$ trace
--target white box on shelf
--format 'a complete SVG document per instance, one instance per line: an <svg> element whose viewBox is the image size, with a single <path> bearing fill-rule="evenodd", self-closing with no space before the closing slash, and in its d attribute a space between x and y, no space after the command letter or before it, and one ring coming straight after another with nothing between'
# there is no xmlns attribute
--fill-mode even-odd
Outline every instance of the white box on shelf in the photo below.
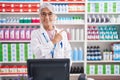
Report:
<svg viewBox="0 0 120 80"><path fill-rule="evenodd" d="M2 49L3 53L3 62L7 62L8 60L8 44L2 44L2 47L3 51Z"/></svg>
<svg viewBox="0 0 120 80"><path fill-rule="evenodd" d="M75 40L75 29L73 27L71 30L71 40Z"/></svg>
<svg viewBox="0 0 120 80"><path fill-rule="evenodd" d="M27 52L28 56L28 59L33 59L33 53L32 55L31 45L29 44L27 44L28 50L28 54Z"/></svg>
<svg viewBox="0 0 120 80"><path fill-rule="evenodd" d="M17 61L16 56L16 44L12 43L11 46L11 61L13 62Z"/></svg>
<svg viewBox="0 0 120 80"><path fill-rule="evenodd" d="M103 65L99 65L98 63L98 74L103 74Z"/></svg>
<svg viewBox="0 0 120 80"><path fill-rule="evenodd" d="M120 66L118 64L114 64L114 74L120 74L120 70L119 72L120 69Z"/></svg>
<svg viewBox="0 0 120 80"><path fill-rule="evenodd" d="M75 40L80 40L80 29L78 28L74 29L77 31L75 31L76 35L75 33L76 37L75 35Z"/></svg>
<svg viewBox="0 0 120 80"><path fill-rule="evenodd" d="M25 47L24 49L24 43L20 43L19 45L20 47L20 51L19 49L20 55L20 61L25 61L25 52L24 54L25 50L24 52Z"/></svg>
<svg viewBox="0 0 120 80"><path fill-rule="evenodd" d="M100 13L104 12L104 3L99 3L100 8L99 6L99 12L102 12Z"/></svg>
<svg viewBox="0 0 120 80"><path fill-rule="evenodd" d="M108 10L109 12L113 12L113 8L112 5L113 7L113 2L109 2L108 5Z"/></svg>
<svg viewBox="0 0 120 80"><path fill-rule="evenodd" d="M90 74L93 74L94 76L95 72L95 65L90 65Z"/></svg>
<svg viewBox="0 0 120 80"><path fill-rule="evenodd" d="M106 64L106 74L111 74L111 65L110 64Z"/></svg>

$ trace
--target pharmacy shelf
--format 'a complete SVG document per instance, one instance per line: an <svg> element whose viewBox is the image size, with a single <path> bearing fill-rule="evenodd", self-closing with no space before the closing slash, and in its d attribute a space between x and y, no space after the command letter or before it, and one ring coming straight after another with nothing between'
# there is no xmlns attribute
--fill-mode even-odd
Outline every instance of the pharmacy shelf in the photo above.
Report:
<svg viewBox="0 0 120 80"><path fill-rule="evenodd" d="M40 3L40 1L21 1L17 0L19 1L0 1L0 3Z"/></svg>
<svg viewBox="0 0 120 80"><path fill-rule="evenodd" d="M16 76L20 77L18 76L23 76L23 74L8 74L6 75L0 75L0 77L18 77ZM81 74L70 74L70 76L79 76ZM27 74L24 74L24 76L27 76Z"/></svg>
<svg viewBox="0 0 120 80"><path fill-rule="evenodd" d="M62 2L58 1L44 1L44 3L60 3L58 4L65 3L78 3L76 4L81 3L85 3L85 1L73 1L75 2L71 1L60 1Z"/></svg>
<svg viewBox="0 0 120 80"><path fill-rule="evenodd" d="M27 15L34 14L39 15L39 12L0 12L1 16L3 14L8 14L6 15L11 14L21 14L19 15L25 14L29 14Z"/></svg>
<svg viewBox="0 0 120 80"><path fill-rule="evenodd" d="M18 61L16 62L0 62L0 64L17 64L21 63L22 64L26 64L28 62L24 61ZM84 63L84 61L72 61L72 64Z"/></svg>
<svg viewBox="0 0 120 80"><path fill-rule="evenodd" d="M88 14L103 14L101 15L108 14L106 15L114 14L118 14L119 16L120 12L89 12L86 14L90 15Z"/></svg>
<svg viewBox="0 0 120 80"><path fill-rule="evenodd" d="M22 75L24 74L4 74L6 75L0 75L0 77L17 77L24 76ZM27 74L25 74L23 75L26 76L27 76Z"/></svg>
<svg viewBox="0 0 120 80"><path fill-rule="evenodd" d="M120 61L114 61L110 60L112 61L108 60L103 60L101 61L87 61L87 63L93 63L91 64L96 63L101 63L99 64L106 63L120 63Z"/></svg>
<svg viewBox="0 0 120 80"><path fill-rule="evenodd" d="M38 14L39 16L39 12L1 12L0 14ZM56 12L55 14L85 14L85 12L58 12L60 13Z"/></svg>
<svg viewBox="0 0 120 80"><path fill-rule="evenodd" d="M86 25L120 25L120 23L89 23Z"/></svg>
<svg viewBox="0 0 120 80"><path fill-rule="evenodd" d="M87 74L87 76L117 76L115 77L120 76L120 74L101 74L103 75L99 74Z"/></svg>
<svg viewBox="0 0 120 80"><path fill-rule="evenodd" d="M12 43L19 42L17 43L21 42L25 42L28 43L31 41L29 40L0 40L0 43ZM69 40L69 42L73 43L74 42L84 42L84 40Z"/></svg>
<svg viewBox="0 0 120 80"><path fill-rule="evenodd" d="M25 25L23 26L30 25L40 25L40 23L1 23L2 26L7 25L7 26L12 25L16 25L14 26L18 25L17 26Z"/></svg>
<svg viewBox="0 0 120 80"><path fill-rule="evenodd" d="M65 23L61 24L54 24L58 26L64 25L65 26L71 25L69 26L76 26L85 25L85 23L73 23L75 24L71 23Z"/></svg>
<svg viewBox="0 0 120 80"><path fill-rule="evenodd" d="M94 42L92 43L97 42L120 42L120 40L87 40L87 42Z"/></svg>
<svg viewBox="0 0 120 80"><path fill-rule="evenodd" d="M112 2L120 2L119 0L115 1L115 0L114 1L110 1L110 0L109 1L105 0L99 1L100 0L96 0L92 1L86 1L89 3L105 3L106 1L106 3L110 2L114 3Z"/></svg>
<svg viewBox="0 0 120 80"><path fill-rule="evenodd" d="M18 42L19 43L20 42L24 42L29 43L31 41L29 40L0 40L0 43L14 43Z"/></svg>
<svg viewBox="0 0 120 80"><path fill-rule="evenodd" d="M14 64L12 63L17 64L21 64L19 63L23 64L26 64L26 61L21 61L13 62L9 61L11 62L0 62L0 64Z"/></svg>
<svg viewBox="0 0 120 80"><path fill-rule="evenodd" d="M82 74L80 74L70 74L70 76L78 76Z"/></svg>
<svg viewBox="0 0 120 80"><path fill-rule="evenodd" d="M21 63L25 64L28 62L25 61L19 61L15 62L0 62L0 64L14 64L12 63L17 64ZM80 63L84 63L84 61L72 61L73 64Z"/></svg>
<svg viewBox="0 0 120 80"><path fill-rule="evenodd" d="M23 25L27 26L25 25L40 25L40 23L1 23L2 26L6 25L10 26L8 25L15 25L19 26ZM65 26L69 25L76 26L85 25L85 23L65 23L61 24L54 24L58 26L61 25L67 25Z"/></svg>
<svg viewBox="0 0 120 80"><path fill-rule="evenodd" d="M73 15L78 14L80 15L81 14L85 14L85 12L58 12L60 13L56 12L56 14L63 14L61 15L66 14L71 14L69 15L75 14Z"/></svg>
<svg viewBox="0 0 120 80"><path fill-rule="evenodd" d="M74 64L84 63L84 61L72 61L73 65Z"/></svg>
<svg viewBox="0 0 120 80"><path fill-rule="evenodd" d="M69 40L70 43L72 43L75 42L73 43L80 42L86 42L83 40Z"/></svg>
<svg viewBox="0 0 120 80"><path fill-rule="evenodd" d="M66 28L71 28L75 27L84 28L85 37L84 40L69 40L70 43L73 43L74 46L76 46L76 42L79 46L83 46L84 54L84 59L86 59L87 55L87 45L88 47L91 42L94 45L100 43L100 44L103 43L106 45L108 43L116 42L120 42L120 40L87 40L87 26L90 25L120 25L120 23L88 23L87 20L88 16L93 14L100 15L120 15L120 12L108 12L110 11L106 12L87 12L87 9L88 3L103 3L107 2L108 4L108 1L94 1L96 0L92 1L91 1L86 0L77 2L73 1L73 2L68 1L70 2L65 1L61 1L49 2L49 1L48 1L44 3L50 2L49 3L58 4L63 4L76 3L74 4L80 3L85 4L85 12L56 12L56 14L61 16L65 15L70 16L72 15L79 16L77 15L84 16L84 21L86 22L82 23L79 22L79 24L77 23L71 24L70 22L68 23L56 24L54 25L61 27L59 28L64 28L64 26L66 26L65 28L68 27ZM84 68L84 72L86 73L87 72L86 70L87 64L120 64L120 61L89 61L83 60L85 61L72 61L72 63L76 65L81 65L81 63ZM30 16L28 15L32 16L29 14L38 15L39 17L39 12L0 12L0 15L12 15L10 14L15 15L13 14L20 15L25 15ZM6 43L22 42L25 43L25 42L30 43L30 40L0 40L0 44L1 42ZM30 23L23 23L25 24L17 23L7 23L3 24L0 24L4 26L5 25L9 26L10 25L41 25L38 23L39 24L35 23L36 24ZM14 64L18 65L19 64L25 64L26 66L26 61L22 62L0 62L0 65L4 65L9 64L9 65ZM11 2L11 3L15 2L13 3L43 3L43 0L39 1L41 2L37 1L39 2L34 1L34 2L29 1L25 2L22 2L18 1L20 2L15 1ZM0 77L16 77L20 75L18 74L10 75L12 74L8 75L0 75ZM109 75L105 75L107 74L101 75L96 74L94 75L87 75L90 76L114 76L112 77L116 76L120 76L120 74L118 75L113 75L115 74ZM70 76L74 76L77 77L81 74L70 74ZM120 1L109 1L112 2L120 2ZM82 43L83 45L80 44ZM65 20L64 22L66 22Z"/></svg>

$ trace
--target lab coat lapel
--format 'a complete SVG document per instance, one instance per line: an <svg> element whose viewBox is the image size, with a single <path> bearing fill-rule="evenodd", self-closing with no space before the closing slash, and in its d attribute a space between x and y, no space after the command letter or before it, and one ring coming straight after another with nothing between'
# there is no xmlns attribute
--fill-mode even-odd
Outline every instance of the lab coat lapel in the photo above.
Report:
<svg viewBox="0 0 120 80"><path fill-rule="evenodd" d="M47 33L44 28L41 27L41 33L43 41L45 41L47 43L49 40L50 42L50 39Z"/></svg>
<svg viewBox="0 0 120 80"><path fill-rule="evenodd" d="M43 40L47 41L45 42L50 41L49 35L48 35L46 31L43 27L42 25L41 28L41 33ZM55 29L57 33L60 31L60 30L55 27L57 26L54 26Z"/></svg>

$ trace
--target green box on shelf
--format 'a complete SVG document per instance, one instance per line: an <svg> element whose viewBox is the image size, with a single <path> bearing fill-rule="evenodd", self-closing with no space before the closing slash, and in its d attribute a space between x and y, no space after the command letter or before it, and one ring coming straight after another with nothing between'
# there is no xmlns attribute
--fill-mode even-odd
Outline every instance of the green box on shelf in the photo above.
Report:
<svg viewBox="0 0 120 80"><path fill-rule="evenodd" d="M95 12L99 12L99 8L95 8Z"/></svg>
<svg viewBox="0 0 120 80"><path fill-rule="evenodd" d="M89 11L87 12L90 12L90 8L86 9Z"/></svg>
<svg viewBox="0 0 120 80"><path fill-rule="evenodd" d="M2 43L0 41L0 49L2 49Z"/></svg>
<svg viewBox="0 0 120 80"><path fill-rule="evenodd" d="M8 61L11 61L11 44L9 42L8 47Z"/></svg>
<svg viewBox="0 0 120 80"><path fill-rule="evenodd" d="M114 74L114 64L111 64L111 74Z"/></svg>
<svg viewBox="0 0 120 80"><path fill-rule="evenodd" d="M3 57L2 48L2 43L0 43L0 61L3 61Z"/></svg>
<svg viewBox="0 0 120 80"><path fill-rule="evenodd" d="M106 68L104 63L103 66L103 74L106 74Z"/></svg>
<svg viewBox="0 0 120 80"><path fill-rule="evenodd" d="M112 8L113 8L113 12L116 12L116 2L114 2Z"/></svg>
<svg viewBox="0 0 120 80"><path fill-rule="evenodd" d="M108 8L104 8L104 12L108 12Z"/></svg>
<svg viewBox="0 0 120 80"><path fill-rule="evenodd" d="M113 3L113 8L116 8L116 2Z"/></svg>
<svg viewBox="0 0 120 80"><path fill-rule="evenodd" d="M120 73L120 63L119 65L119 75Z"/></svg>
<svg viewBox="0 0 120 80"><path fill-rule="evenodd" d="M108 8L108 3L104 3L104 8Z"/></svg>
<svg viewBox="0 0 120 80"><path fill-rule="evenodd" d="M17 61L20 61L20 57L18 56L20 56L19 47L19 43L16 43L16 53Z"/></svg>
<svg viewBox="0 0 120 80"><path fill-rule="evenodd" d="M113 8L113 12L116 12L116 8Z"/></svg>
<svg viewBox="0 0 120 80"><path fill-rule="evenodd" d="M28 47L26 42L24 45L25 46L24 49L25 53L24 51L25 59L26 61L28 58Z"/></svg>
<svg viewBox="0 0 120 80"><path fill-rule="evenodd" d="M86 67L87 74L90 74L90 65L88 63Z"/></svg>
<svg viewBox="0 0 120 80"><path fill-rule="evenodd" d="M95 74L98 74L98 66L99 65L95 64Z"/></svg>
<svg viewBox="0 0 120 80"><path fill-rule="evenodd" d="M88 3L88 7L92 6L91 5L91 3Z"/></svg>
<svg viewBox="0 0 120 80"><path fill-rule="evenodd" d="M95 3L95 8L99 8L99 3Z"/></svg>
<svg viewBox="0 0 120 80"><path fill-rule="evenodd" d="M25 23L29 23L29 20L26 18L25 17L23 22Z"/></svg>
<svg viewBox="0 0 120 80"><path fill-rule="evenodd" d="M90 12L91 4L92 3L88 3L88 7L87 8L88 12Z"/></svg>

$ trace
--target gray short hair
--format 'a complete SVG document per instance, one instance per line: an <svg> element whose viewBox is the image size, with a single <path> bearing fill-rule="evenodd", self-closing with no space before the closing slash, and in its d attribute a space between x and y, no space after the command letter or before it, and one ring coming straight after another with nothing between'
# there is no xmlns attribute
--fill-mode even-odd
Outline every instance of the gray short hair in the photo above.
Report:
<svg viewBox="0 0 120 80"><path fill-rule="evenodd" d="M43 3L40 7L40 14L43 8L48 8L53 14L54 12L54 8L52 4L48 3Z"/></svg>

